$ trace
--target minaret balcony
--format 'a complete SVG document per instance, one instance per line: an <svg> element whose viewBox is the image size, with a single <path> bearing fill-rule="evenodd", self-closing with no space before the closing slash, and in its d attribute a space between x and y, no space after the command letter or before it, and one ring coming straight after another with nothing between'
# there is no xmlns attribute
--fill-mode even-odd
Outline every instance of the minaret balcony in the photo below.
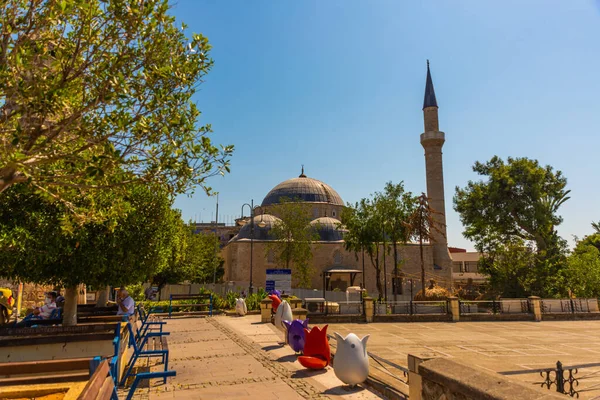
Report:
<svg viewBox="0 0 600 400"><path fill-rule="evenodd" d="M420 141L422 145L431 144L436 144L440 145L444 143L445 141L445 133L441 131L427 131L429 132L425 132L420 135Z"/></svg>

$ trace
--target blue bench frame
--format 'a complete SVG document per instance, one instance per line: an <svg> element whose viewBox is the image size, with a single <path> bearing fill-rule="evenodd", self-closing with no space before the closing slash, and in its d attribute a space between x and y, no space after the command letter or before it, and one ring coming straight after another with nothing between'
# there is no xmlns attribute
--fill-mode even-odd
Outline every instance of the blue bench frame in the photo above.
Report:
<svg viewBox="0 0 600 400"><path fill-rule="evenodd" d="M110 396L111 400L118 400L117 387L117 379L114 373L116 369L116 364L115 357L103 360L101 357L96 357L90 361L90 380L94 378L95 373L103 362L109 362L108 375L110 376L113 385ZM149 372L136 374L134 381L127 394L126 400L131 400L140 382L146 379L163 378L165 383L167 378L176 376L176 371L173 370L167 371ZM97 377L101 379L105 377Z"/></svg>
<svg viewBox="0 0 600 400"><path fill-rule="evenodd" d="M131 373L139 357L161 357L164 365L164 372L168 372L168 364L169 350L144 350L145 347L149 338L168 336L170 332L148 332L138 344L130 322L127 325L129 332L129 346L135 348L127 366L127 370L122 379L120 385L125 385L127 378L133 374ZM166 375L164 378L164 383L166 383Z"/></svg>
<svg viewBox="0 0 600 400"><path fill-rule="evenodd" d="M167 323L163 321L153 321L149 320L150 316L150 313L146 312L144 308L140 305L137 306L138 318L141 322L141 326L139 330L136 324L136 335L135 337L138 342L143 337L147 334L150 329L159 328L159 332L163 333L163 326Z"/></svg>

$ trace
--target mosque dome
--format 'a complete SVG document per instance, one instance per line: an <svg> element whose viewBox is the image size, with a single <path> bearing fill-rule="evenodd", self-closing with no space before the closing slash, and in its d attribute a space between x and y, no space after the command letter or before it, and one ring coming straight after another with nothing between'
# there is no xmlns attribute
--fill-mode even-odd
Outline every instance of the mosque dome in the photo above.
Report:
<svg viewBox="0 0 600 400"><path fill-rule="evenodd" d="M310 222L310 224L316 231L319 235L321 241L339 241L343 240L343 234L345 231L344 227L340 227L341 221L334 218L328 217L320 217Z"/></svg>
<svg viewBox="0 0 600 400"><path fill-rule="evenodd" d="M302 174L297 178L293 178L280 183L271 190L266 196L262 202L261 207L279 204L283 198L305 202L314 203L325 203L338 206L344 206L342 199L336 191L328 185L318 180L306 176L303 169Z"/></svg>
<svg viewBox="0 0 600 400"><path fill-rule="evenodd" d="M253 239L258 240L273 240L269 234L271 229L280 219L272 215L268 214L263 214L261 215L257 215L253 218L254 222L254 234ZM240 230L238 234L233 238L236 240L247 239L251 239L251 234L252 224L249 220Z"/></svg>

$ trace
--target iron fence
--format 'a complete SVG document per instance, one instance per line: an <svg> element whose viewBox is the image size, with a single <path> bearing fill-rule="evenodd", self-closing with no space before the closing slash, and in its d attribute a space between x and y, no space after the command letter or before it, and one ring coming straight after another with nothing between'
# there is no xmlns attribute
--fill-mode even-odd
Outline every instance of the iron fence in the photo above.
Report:
<svg viewBox="0 0 600 400"><path fill-rule="evenodd" d="M448 314L448 303L445 299L440 301L384 301L375 303L374 315L425 315Z"/></svg>
<svg viewBox="0 0 600 400"><path fill-rule="evenodd" d="M598 312L598 300L594 298L595 299L541 299L541 310L543 314L560 313L583 313Z"/></svg>
<svg viewBox="0 0 600 400"><path fill-rule="evenodd" d="M304 306L307 310L309 315L313 314L326 315L363 315L363 301L328 301L322 301L314 302L316 301L305 302Z"/></svg>
<svg viewBox="0 0 600 400"><path fill-rule="evenodd" d="M526 299L502 299L498 300L490 300L474 301L460 300L459 303L460 314L515 314L530 313L529 301Z"/></svg>

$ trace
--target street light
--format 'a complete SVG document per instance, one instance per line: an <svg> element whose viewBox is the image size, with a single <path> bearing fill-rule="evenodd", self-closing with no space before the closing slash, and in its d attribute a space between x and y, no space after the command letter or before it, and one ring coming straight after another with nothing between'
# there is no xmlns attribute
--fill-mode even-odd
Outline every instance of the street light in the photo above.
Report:
<svg viewBox="0 0 600 400"><path fill-rule="evenodd" d="M254 224L255 208L252 199L250 204L246 203L242 205L242 209L241 213L242 217L242 224L247 223L243 221L243 216L244 206L248 206L250 209L250 238L251 242L250 247L250 278L249 289L248 293L249 295L253 294L253 250L254 228ZM261 228L265 227L266 225L262 218L262 213L261 215L261 221L257 225Z"/></svg>

